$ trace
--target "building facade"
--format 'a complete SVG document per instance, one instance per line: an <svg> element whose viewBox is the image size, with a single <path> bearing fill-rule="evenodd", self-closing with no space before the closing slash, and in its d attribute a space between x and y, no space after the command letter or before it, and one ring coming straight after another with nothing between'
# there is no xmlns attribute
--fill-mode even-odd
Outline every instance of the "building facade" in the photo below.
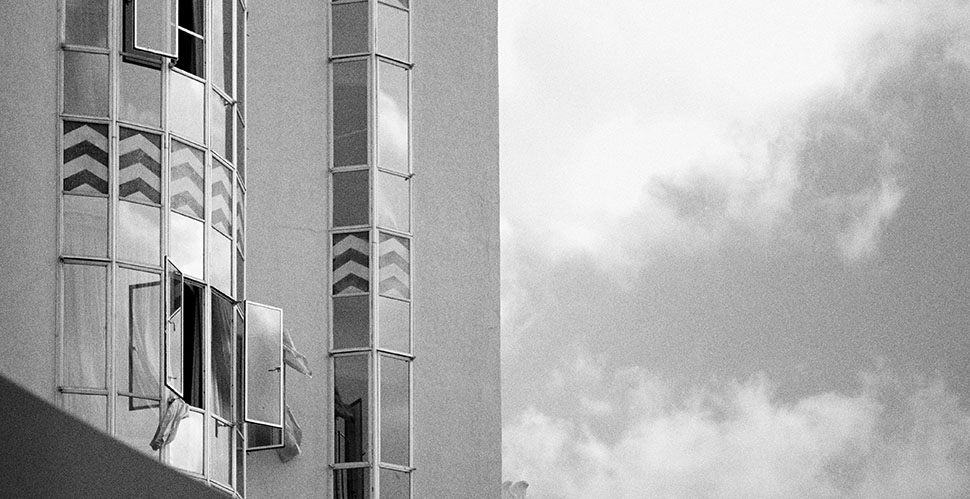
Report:
<svg viewBox="0 0 970 499"><path fill-rule="evenodd" d="M18 0L0 5L2 48L0 228L0 374L130 447L225 494L243 497L497 497L500 493L499 285L496 1L476 0L456 5L437 0L297 0L283 4L262 0Z"/></svg>

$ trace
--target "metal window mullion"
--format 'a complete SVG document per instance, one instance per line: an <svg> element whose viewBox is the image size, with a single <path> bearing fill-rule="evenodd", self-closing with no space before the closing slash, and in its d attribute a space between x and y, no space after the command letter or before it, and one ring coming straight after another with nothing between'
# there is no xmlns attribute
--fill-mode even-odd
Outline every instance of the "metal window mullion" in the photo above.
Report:
<svg viewBox="0 0 970 499"><path fill-rule="evenodd" d="M107 268L106 285L107 314L105 327L106 339L106 386L108 390L107 403L108 433L116 436L116 414L114 401L117 391L115 364L116 335L114 318L116 313L116 291L118 275L117 250L118 231L116 227L117 223L119 191L119 126L117 121L119 105L119 25L115 23L117 2L108 2L108 52L109 94L108 116L110 121L108 146L109 176L108 217L108 255L112 262Z"/></svg>

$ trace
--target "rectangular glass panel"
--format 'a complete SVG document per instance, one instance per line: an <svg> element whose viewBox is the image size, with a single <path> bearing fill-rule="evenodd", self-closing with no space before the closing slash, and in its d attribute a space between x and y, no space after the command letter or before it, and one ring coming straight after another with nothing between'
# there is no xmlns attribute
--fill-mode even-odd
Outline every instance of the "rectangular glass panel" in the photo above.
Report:
<svg viewBox="0 0 970 499"><path fill-rule="evenodd" d="M106 0L66 0L65 11L65 43L73 45L82 45L107 48L108 5Z"/></svg>
<svg viewBox="0 0 970 499"><path fill-rule="evenodd" d="M410 473L395 470L385 469L380 469L380 493L381 499L410 499Z"/></svg>
<svg viewBox="0 0 970 499"><path fill-rule="evenodd" d="M242 437L239 433L236 433L235 439L236 443L235 454L235 480L234 487L241 497L246 497L245 486L245 466L246 462L245 443Z"/></svg>
<svg viewBox="0 0 970 499"><path fill-rule="evenodd" d="M369 419L368 396L369 391L368 356L364 355L342 356L334 358L334 399L335 421L334 429L335 463L356 462L368 461L368 424Z"/></svg>
<svg viewBox="0 0 970 499"><path fill-rule="evenodd" d="M204 143L203 115L205 110L204 103L205 84L175 72L171 72L170 85L170 99L168 120L173 132L200 143Z"/></svg>
<svg viewBox="0 0 970 499"><path fill-rule="evenodd" d="M247 302L247 328L246 359L247 363L246 376L247 421L265 424L275 427L282 428L283 409L282 404L282 310L251 302Z"/></svg>
<svg viewBox="0 0 970 499"><path fill-rule="evenodd" d="M231 127L232 125L233 113L232 106L220 96L217 92L213 91L210 97L211 112L210 115L210 141L212 150L223 157L231 161L233 154L233 136Z"/></svg>
<svg viewBox="0 0 970 499"><path fill-rule="evenodd" d="M236 158L236 168L239 175L242 180L245 180L245 160L246 156L245 137L245 126L242 120L241 115L237 109L236 116L236 149L237 153Z"/></svg>
<svg viewBox="0 0 970 499"><path fill-rule="evenodd" d="M170 218L170 233L169 256L173 263L187 275L203 279L204 231L203 222L186 217L177 213L171 213Z"/></svg>
<svg viewBox="0 0 970 499"><path fill-rule="evenodd" d="M204 415L190 410L187 418L182 419L175 437L168 446L169 452L169 463L174 467L199 474L203 473L204 433Z"/></svg>
<svg viewBox="0 0 970 499"><path fill-rule="evenodd" d="M135 47L140 50L152 52L171 57L175 57L178 52L176 41L178 6L178 0L134 0L135 12Z"/></svg>
<svg viewBox="0 0 970 499"><path fill-rule="evenodd" d="M333 295L364 293L369 292L369 236L367 232L359 232L346 234L334 234L333 239L333 286L332 291Z"/></svg>
<svg viewBox="0 0 970 499"><path fill-rule="evenodd" d="M149 443L159 423L159 400L135 398L119 395L116 399L116 408L115 437L137 450L157 460L158 451L153 451Z"/></svg>
<svg viewBox="0 0 970 499"><path fill-rule="evenodd" d="M232 197L233 191L232 176L232 172L218 161L213 161L211 172L211 186L212 190L211 195L211 220L212 226L223 234L228 237L232 237Z"/></svg>
<svg viewBox="0 0 970 499"><path fill-rule="evenodd" d="M394 229L405 232L410 232L410 180L406 177L380 172L379 177L377 199L378 218L380 226Z"/></svg>
<svg viewBox="0 0 970 499"><path fill-rule="evenodd" d="M232 244L231 240L214 230L210 230L209 249L209 283L220 291L228 295L232 295L232 269L233 257Z"/></svg>
<svg viewBox="0 0 970 499"><path fill-rule="evenodd" d="M233 4L238 0L215 0L212 10L212 27L211 31L212 43L212 69L210 73L213 84L231 96L233 91L233 70L232 63L234 55L233 40Z"/></svg>
<svg viewBox="0 0 970 499"><path fill-rule="evenodd" d="M371 487L369 481L369 470L362 468L357 469L344 469L334 470L334 499L370 499L371 493Z"/></svg>
<svg viewBox="0 0 970 499"><path fill-rule="evenodd" d="M119 116L122 120L154 127L160 127L161 119L161 72L158 68L123 62L120 65L120 103Z"/></svg>
<svg viewBox="0 0 970 499"><path fill-rule="evenodd" d="M368 2L360 2L356 3L332 5L332 23L333 29L332 52L334 56L368 52Z"/></svg>
<svg viewBox="0 0 970 499"><path fill-rule="evenodd" d="M364 170L345 172L333 172L333 223L334 227L365 225L369 222L369 172Z"/></svg>
<svg viewBox="0 0 970 499"><path fill-rule="evenodd" d="M262 449L279 448L283 447L283 432L282 428L277 428L265 425L251 423L247 425L247 445L249 449Z"/></svg>
<svg viewBox="0 0 970 499"><path fill-rule="evenodd" d="M153 206L121 201L118 205L118 258L122 260L153 265L159 265L160 259L161 234L160 229L160 208Z"/></svg>
<svg viewBox="0 0 970 499"><path fill-rule="evenodd" d="M210 440L211 444L209 453L211 478L221 484L230 486L232 474L232 457L233 451L232 446L233 428L213 417L210 421Z"/></svg>
<svg viewBox="0 0 970 499"><path fill-rule="evenodd" d="M64 54L64 101L63 105L65 113L103 117L108 117L108 56L104 54L97 54L69 51L65 49Z"/></svg>
<svg viewBox="0 0 970 499"><path fill-rule="evenodd" d="M201 219L204 218L204 188L205 182L204 153L201 151L173 140L171 144L170 165L170 186L171 210Z"/></svg>
<svg viewBox="0 0 970 499"><path fill-rule="evenodd" d="M380 374L381 378L380 384L381 418L380 422L381 448L381 462L402 465L409 465L410 449L410 378L408 361L385 356L381 356Z"/></svg>
<svg viewBox="0 0 970 499"><path fill-rule="evenodd" d="M165 385L181 397L184 393L184 357L185 353L184 336L184 287L183 274L169 261L167 267L167 305L165 331Z"/></svg>
<svg viewBox="0 0 970 499"><path fill-rule="evenodd" d="M199 77L204 77L204 41L196 36L184 30L179 30L178 35L179 55L176 61L175 67L186 72Z"/></svg>
<svg viewBox="0 0 970 499"><path fill-rule="evenodd" d="M63 386L105 388L106 338L106 267L81 265L63 265L64 304L63 317Z"/></svg>
<svg viewBox="0 0 970 499"><path fill-rule="evenodd" d="M107 196L109 191L108 132L107 125L69 121L64 121L63 150L63 177L62 188L65 193L98 195Z"/></svg>
<svg viewBox="0 0 970 499"><path fill-rule="evenodd" d="M365 347L370 346L369 295L364 295L333 297L333 349L339 349Z"/></svg>
<svg viewBox="0 0 970 499"><path fill-rule="evenodd" d="M244 195L240 184L237 182L235 191L236 213L235 225L236 229L236 244L240 252L244 250L245 237L244 228Z"/></svg>
<svg viewBox="0 0 970 499"><path fill-rule="evenodd" d="M245 261L242 252L236 251L236 263L235 270L236 274L235 287L235 297L239 302L245 298Z"/></svg>
<svg viewBox="0 0 970 499"><path fill-rule="evenodd" d="M246 60L245 56L246 52L246 23L247 13L241 2L237 4L236 27L236 82L235 86L236 92L236 99L241 110L245 102L245 93L246 87L245 82Z"/></svg>
<svg viewBox="0 0 970 499"><path fill-rule="evenodd" d="M105 396L101 395L87 395L66 393L62 395L64 403L64 410L88 424L102 431L106 431L107 425L107 400ZM151 434L146 439L151 440Z"/></svg>
<svg viewBox="0 0 970 499"><path fill-rule="evenodd" d="M160 353L161 299L162 288L160 275L128 269L120 268L117 275L117 285L115 311L116 346L115 351L117 388L119 392L125 392L156 399L160 396L160 376L159 369Z"/></svg>
<svg viewBox="0 0 970 499"><path fill-rule="evenodd" d="M234 310L233 303L228 299L216 293L212 293L211 333L211 362L213 406L213 412L220 417L228 421L233 421L232 403L233 375L234 360L233 355L233 334L232 321Z"/></svg>
<svg viewBox="0 0 970 499"><path fill-rule="evenodd" d="M403 299L410 299L410 241L404 238L381 233L380 238L380 262L379 266L380 294L386 296Z"/></svg>
<svg viewBox="0 0 970 499"><path fill-rule="evenodd" d="M335 167L367 164L368 154L368 123L367 80L368 74L367 61L352 61L332 64L333 78L333 158Z"/></svg>
<svg viewBox="0 0 970 499"><path fill-rule="evenodd" d="M380 347L406 353L410 353L410 302L380 296L379 303Z"/></svg>
<svg viewBox="0 0 970 499"><path fill-rule="evenodd" d="M63 246L62 255L107 257L107 198L100 197L63 195Z"/></svg>
<svg viewBox="0 0 970 499"><path fill-rule="evenodd" d="M387 169L403 173L409 173L409 160L408 83L409 71L396 65L381 62L379 66L378 75L378 102L377 106L378 122L377 128L378 148L378 166Z"/></svg>
<svg viewBox="0 0 970 499"><path fill-rule="evenodd" d="M160 148L161 138L157 135L121 127L119 141L119 197L124 200L161 205L161 152Z"/></svg>
<svg viewBox="0 0 970 499"><path fill-rule="evenodd" d="M378 4L377 11L377 53L405 62L409 62L409 15L407 11L383 4Z"/></svg>

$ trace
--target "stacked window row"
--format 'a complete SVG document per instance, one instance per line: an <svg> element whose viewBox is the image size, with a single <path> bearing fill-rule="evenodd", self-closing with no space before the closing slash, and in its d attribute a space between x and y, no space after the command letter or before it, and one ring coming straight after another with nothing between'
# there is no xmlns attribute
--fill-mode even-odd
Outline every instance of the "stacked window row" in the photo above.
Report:
<svg viewBox="0 0 970 499"><path fill-rule="evenodd" d="M335 498L410 498L411 466L412 256L410 133L410 3L406 0L340 0L331 2L331 64L332 154L330 182L331 190L332 283L331 296L334 431L333 478Z"/></svg>

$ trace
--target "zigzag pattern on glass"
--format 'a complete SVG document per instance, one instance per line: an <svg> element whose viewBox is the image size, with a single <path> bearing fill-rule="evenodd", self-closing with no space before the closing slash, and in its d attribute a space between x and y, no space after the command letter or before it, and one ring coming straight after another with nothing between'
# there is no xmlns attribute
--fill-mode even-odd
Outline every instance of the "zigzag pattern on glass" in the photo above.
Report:
<svg viewBox="0 0 970 499"><path fill-rule="evenodd" d="M161 164L160 139L158 135L150 134L127 128L121 128L119 146L119 195L121 199L144 202L159 205L161 201Z"/></svg>
<svg viewBox="0 0 970 499"><path fill-rule="evenodd" d="M242 189L238 183L236 189L236 244L242 251L244 247L244 220L243 197Z"/></svg>
<svg viewBox="0 0 970 499"><path fill-rule="evenodd" d="M337 295L357 293L365 293L369 291L369 238L366 232L338 234L333 235L333 295Z"/></svg>
<svg viewBox="0 0 970 499"><path fill-rule="evenodd" d="M231 220L232 212L232 191L231 174L228 169L224 167L219 163L214 161L212 166L211 179L211 185L212 189L211 198L211 220L212 226L228 237L232 238L232 224Z"/></svg>
<svg viewBox="0 0 970 499"><path fill-rule="evenodd" d="M103 124L96 124L68 121L64 121L63 151L63 189L64 193L107 195L109 174L108 165L108 126Z"/></svg>
<svg viewBox="0 0 970 499"><path fill-rule="evenodd" d="M204 218L204 157L203 152L173 140L171 144L170 167L170 194L172 210L201 219Z"/></svg>
<svg viewBox="0 0 970 499"><path fill-rule="evenodd" d="M410 261L409 240L402 238L382 233L380 237L379 252L379 291L381 295L405 299L410 299Z"/></svg>

